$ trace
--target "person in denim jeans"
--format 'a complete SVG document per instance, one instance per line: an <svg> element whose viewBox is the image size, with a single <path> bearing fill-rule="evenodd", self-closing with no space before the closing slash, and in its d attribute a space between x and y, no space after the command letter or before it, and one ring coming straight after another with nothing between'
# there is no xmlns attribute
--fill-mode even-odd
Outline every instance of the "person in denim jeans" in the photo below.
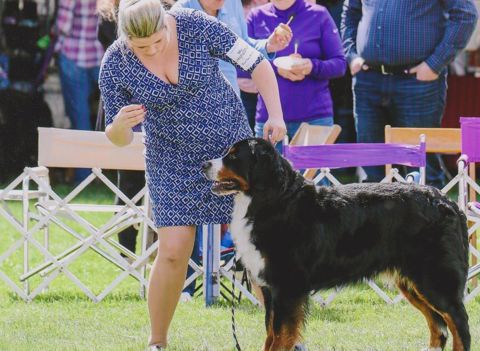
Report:
<svg viewBox="0 0 480 351"><path fill-rule="evenodd" d="M101 44L97 39L96 29L97 27L96 0L59 0L58 13L56 21L56 29L58 36L56 47L62 92L65 106L65 111L69 118L73 129L86 130L92 130L89 100L92 94L96 90L101 60L104 52ZM76 169L74 182L80 182L91 172L87 169Z"/></svg>
<svg viewBox="0 0 480 351"><path fill-rule="evenodd" d="M358 142L367 143L384 142L384 127L388 124L398 127L429 127L440 128L443 111L445 106L447 85L446 80L446 69L444 69L436 80L422 82L412 75L397 77L393 75L385 77L381 73L361 71L354 76L352 81L355 97L354 113L356 125ZM443 187L445 180L438 155L432 154L427 154L427 183L439 188ZM378 182L385 177L384 167L364 167L368 181Z"/></svg>
<svg viewBox="0 0 480 351"><path fill-rule="evenodd" d="M363 0L347 0L344 4L342 19L342 32L343 42L353 79L354 111L357 133L357 141L363 143L384 142L384 126L389 124L395 127L440 127L446 96L446 84L447 66L454 58L457 53L465 47L476 23L477 15L475 7L471 0L429 1L406 0L402 1ZM441 169L439 159L436 155L427 155L427 183L439 187L444 184L444 175ZM384 177L384 167L364 167L369 181L378 182Z"/></svg>

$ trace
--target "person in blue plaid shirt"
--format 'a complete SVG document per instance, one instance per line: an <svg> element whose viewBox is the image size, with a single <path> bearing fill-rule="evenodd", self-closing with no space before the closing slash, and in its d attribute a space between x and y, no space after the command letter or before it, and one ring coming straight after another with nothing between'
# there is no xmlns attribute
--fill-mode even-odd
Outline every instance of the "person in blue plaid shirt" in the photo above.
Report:
<svg viewBox="0 0 480 351"><path fill-rule="evenodd" d="M466 45L474 29L477 19L476 8L471 0L346 0L344 4L341 29L344 48L353 78L354 112L358 143L384 142L384 125L389 124L396 127L440 127L446 98L446 85L447 66ZM427 160L427 183L439 187L444 184L444 177L437 155L428 155ZM379 182L384 176L383 167L366 167L367 181Z"/></svg>

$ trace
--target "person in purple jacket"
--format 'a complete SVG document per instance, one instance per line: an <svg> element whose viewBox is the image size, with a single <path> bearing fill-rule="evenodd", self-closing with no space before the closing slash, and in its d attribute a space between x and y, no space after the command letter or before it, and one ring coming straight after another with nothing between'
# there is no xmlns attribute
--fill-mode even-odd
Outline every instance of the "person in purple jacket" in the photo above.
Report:
<svg viewBox="0 0 480 351"><path fill-rule="evenodd" d="M333 125L333 110L332 101L329 89L329 80L344 75L347 65L337 27L326 8L303 0L273 0L269 3L253 9L248 16L247 21L249 36L256 39L268 38L280 23L286 23L291 19L289 25L293 33L293 37L289 45L283 50L277 52L277 57L293 55L301 59L289 70L274 67L277 78L283 112L289 138L291 139L303 121L313 125ZM255 132L258 137L263 136L263 128L268 116L264 101L260 96L257 103ZM295 55L295 46L297 51Z"/></svg>

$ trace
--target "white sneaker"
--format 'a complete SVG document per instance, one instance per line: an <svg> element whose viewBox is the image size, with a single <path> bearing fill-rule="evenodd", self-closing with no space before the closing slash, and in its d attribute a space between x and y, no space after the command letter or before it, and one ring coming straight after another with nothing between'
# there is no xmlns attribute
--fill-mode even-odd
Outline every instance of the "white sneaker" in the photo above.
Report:
<svg viewBox="0 0 480 351"><path fill-rule="evenodd" d="M188 293L186 292L182 292L180 298L179 297L179 302L182 303L190 302L192 300L192 296Z"/></svg>

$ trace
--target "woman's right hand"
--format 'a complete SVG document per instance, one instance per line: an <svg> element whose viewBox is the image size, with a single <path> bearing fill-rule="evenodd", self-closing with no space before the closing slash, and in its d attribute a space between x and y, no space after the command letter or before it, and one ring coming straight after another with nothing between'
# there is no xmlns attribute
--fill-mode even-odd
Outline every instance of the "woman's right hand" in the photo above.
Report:
<svg viewBox="0 0 480 351"><path fill-rule="evenodd" d="M132 129L132 128L145 120L146 110L144 106L139 104L133 104L122 107L117 114L112 124L114 128L125 129Z"/></svg>

